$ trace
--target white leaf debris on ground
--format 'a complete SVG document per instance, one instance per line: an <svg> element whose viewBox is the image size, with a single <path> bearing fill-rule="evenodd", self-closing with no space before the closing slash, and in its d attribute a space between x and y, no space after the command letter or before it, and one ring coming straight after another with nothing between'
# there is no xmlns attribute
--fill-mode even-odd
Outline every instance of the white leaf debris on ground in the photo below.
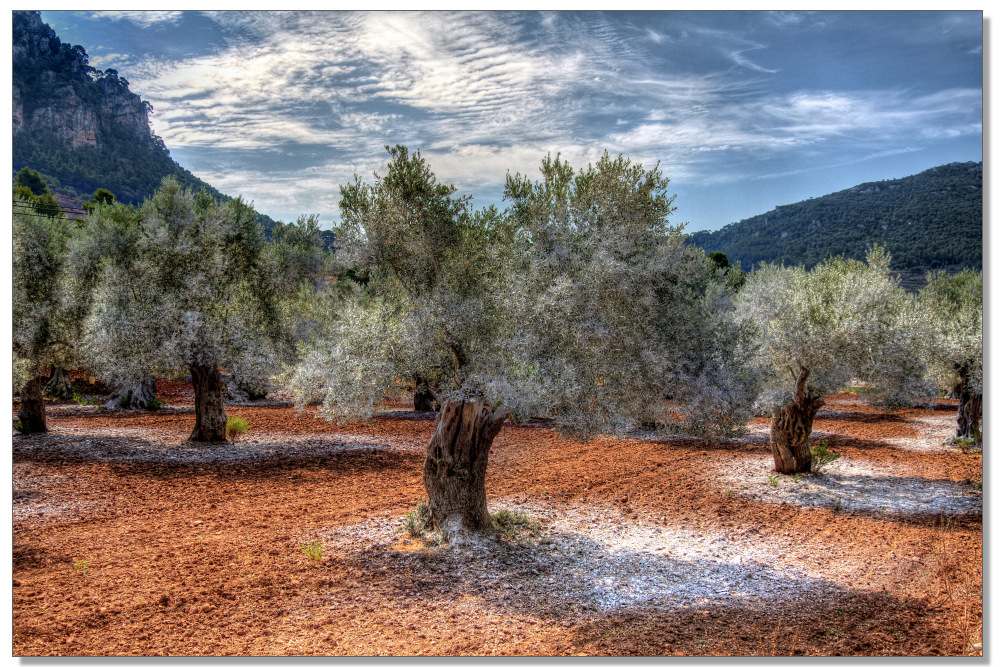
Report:
<svg viewBox="0 0 1000 667"><path fill-rule="evenodd" d="M947 480L927 479L911 475L904 466L871 464L842 457L823 468L821 473L802 474L798 477L774 474L774 462L770 455L744 458L713 467L711 477L718 480L720 492L730 491L733 495L764 502L793 504L801 506L820 507L852 512L881 512L893 515L962 516L982 516L982 495L973 492L969 485Z"/></svg>
<svg viewBox="0 0 1000 667"><path fill-rule="evenodd" d="M373 519L353 525L300 536L300 541L320 540L326 553L350 553L369 567L381 565L407 584L419 579L422 586L402 592L419 600L441 593L478 597L483 605L506 607L576 608L582 611L695 609L734 605L764 608L768 600L818 598L833 588L846 586L849 576L841 583L828 578L826 568L805 560L786 561L775 554L789 552L788 545L763 540L735 539L725 531L673 528L631 521L611 507L579 504L568 508L541 504L492 503L491 510L505 508L524 512L543 523L538 535L524 543L484 542L477 546L460 548L419 546L419 539L402 537L398 519ZM408 542L411 550L398 548Z"/></svg>

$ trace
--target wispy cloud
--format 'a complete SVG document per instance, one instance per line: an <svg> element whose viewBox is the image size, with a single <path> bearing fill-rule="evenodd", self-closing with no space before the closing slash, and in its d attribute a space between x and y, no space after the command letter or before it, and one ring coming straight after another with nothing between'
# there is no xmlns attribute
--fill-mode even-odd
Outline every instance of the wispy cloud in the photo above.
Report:
<svg viewBox="0 0 1000 667"><path fill-rule="evenodd" d="M754 13L752 27L695 14L508 13L494 12L223 12L209 15L223 35L211 49L189 56L155 54L130 61L118 52L103 53L93 61L115 65L126 61L132 88L155 104L154 128L172 149L191 155L228 150L229 163L200 160L198 174L224 191L249 193L262 210L334 213L339 184L385 166L384 144L404 143L421 149L440 178L471 192L498 192L508 171L535 175L541 156L559 151L577 167L597 158L605 148L650 165L660 160L671 178L723 182L754 179L745 167L751 159L771 162L755 174L800 173L803 168L777 169L769 165L823 149L846 151L851 157L826 157L827 164L920 150L919 141L982 134L982 90L955 86L915 93L906 80L892 86L784 84L786 72L798 65L774 45L791 34L807 33L814 39L846 17L824 13ZM949 24L930 16L932 25L921 24L922 39L961 52L975 46L975 30L964 16ZM108 18L138 22L155 29L177 20L177 13L118 12ZM270 158L303 162L296 171L268 169Z"/></svg>
<svg viewBox="0 0 1000 667"><path fill-rule="evenodd" d="M92 12L93 16L108 18L114 21L127 20L143 28L148 28L154 25L165 23L171 24L176 23L180 20L183 14L183 11L123 10L114 11L107 10L105 11L96 11Z"/></svg>

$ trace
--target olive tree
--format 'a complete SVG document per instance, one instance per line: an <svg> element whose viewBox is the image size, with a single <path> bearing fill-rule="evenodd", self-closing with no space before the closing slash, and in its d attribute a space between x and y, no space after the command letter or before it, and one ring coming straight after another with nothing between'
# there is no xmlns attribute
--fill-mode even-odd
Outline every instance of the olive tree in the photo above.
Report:
<svg viewBox="0 0 1000 667"><path fill-rule="evenodd" d="M67 246L72 230L71 225L63 215L47 215L25 207L15 207L13 216L12 297L12 337L14 361L14 387L20 391L21 403L18 414L24 434L47 431L42 389L44 382L40 372L42 365L58 364L65 348L71 344L66 339L71 326L71 316L66 306L65 274L67 265ZM23 201L15 196L15 202Z"/></svg>
<svg viewBox="0 0 1000 667"><path fill-rule="evenodd" d="M956 437L974 439L981 442L981 424L983 403L983 280L981 272L967 270L952 276L942 272L928 274L928 284L920 292L920 300L927 315L931 334L927 358L930 379L939 389L950 392L959 399Z"/></svg>
<svg viewBox="0 0 1000 667"><path fill-rule="evenodd" d="M453 543L492 531L484 483L492 441L508 418L547 417L564 433L586 437L601 432L624 432L643 423L725 437L745 426L754 397L752 372L748 369L752 330L728 318L732 293L701 251L685 244L682 232L665 221L673 209L662 174L608 155L579 173L557 158L543 160L541 184L520 176L509 177L505 191L512 211L504 217L491 208L470 213L467 198L455 198L453 186L439 184L420 154L392 147L387 173L368 185L359 179L342 189L342 224L337 228L338 256L368 275L368 293L345 302L326 338L312 347L291 382L301 402L322 399L321 415L347 421L373 415L385 395L415 375L433 376L439 409L422 471L433 524Z"/></svg>
<svg viewBox="0 0 1000 667"><path fill-rule="evenodd" d="M96 196L87 216L76 231L70 245L70 266L68 287L81 331L89 316L107 266L127 267L137 276L135 264L141 258L142 246L137 242L141 234L142 213L138 208L117 203L113 197ZM138 378L128 377L123 384L119 382L111 396L102 406L106 409L146 408L151 405L155 395L155 378L148 376ZM91 368L111 382L104 367Z"/></svg>
<svg viewBox="0 0 1000 667"><path fill-rule="evenodd" d="M771 413L770 444L777 473L809 472L813 458L808 443L815 415L824 403L823 396L856 381L863 383L862 394L868 401L888 408L909 404L926 395L927 386L924 382L923 340L927 332L914 298L901 289L889 273L889 255L877 246L867 255L867 263L838 257L828 259L808 271L802 267L762 266L750 274L738 297L740 316L756 323L760 332L758 363L767 375L759 406Z"/></svg>
<svg viewBox="0 0 1000 667"><path fill-rule="evenodd" d="M195 424L189 440L200 442L218 442L226 440L225 388L219 368L224 367L240 386L262 386L279 368L280 361L288 357L290 343L278 309L278 277L253 207L238 198L220 206L203 191L195 195L168 177L154 196L143 204L133 219L116 204L98 206L87 221L95 232L88 238L99 245L95 253L100 270L93 286L93 304L85 326L84 353L101 375L123 385L184 371L190 372L195 396Z"/></svg>

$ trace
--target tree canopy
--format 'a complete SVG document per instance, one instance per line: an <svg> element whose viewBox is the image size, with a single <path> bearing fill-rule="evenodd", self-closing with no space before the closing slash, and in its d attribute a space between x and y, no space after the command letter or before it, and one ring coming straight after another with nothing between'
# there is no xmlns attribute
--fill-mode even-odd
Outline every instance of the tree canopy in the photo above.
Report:
<svg viewBox="0 0 1000 667"><path fill-rule="evenodd" d="M930 335L925 355L928 366L928 376L937 388L950 392L960 399L958 436L981 440L980 422L982 411L983 381L983 279L982 272L967 270L955 275L939 272L928 274L928 285L920 291L919 298L927 316Z"/></svg>

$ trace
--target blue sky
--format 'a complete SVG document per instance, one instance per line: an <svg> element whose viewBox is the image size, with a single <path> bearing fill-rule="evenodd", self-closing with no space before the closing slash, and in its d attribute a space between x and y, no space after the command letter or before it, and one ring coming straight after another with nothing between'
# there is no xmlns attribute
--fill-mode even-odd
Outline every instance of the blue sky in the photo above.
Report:
<svg viewBox="0 0 1000 667"><path fill-rule="evenodd" d="M301 214L318 213L327 224L336 219L340 185L385 167L384 145L401 143L420 150L440 179L473 196L475 205L502 204L502 188L507 171L536 175L542 156L558 152L579 168L608 149L649 166L659 161L677 197L674 222L688 222L688 231L711 229L790 203L869 181L902 177L948 162L983 160L983 16L981 12L491 12L249 13L44 11L42 17L64 41L85 46L94 67L115 68L154 109L152 124L179 163L229 195L242 194L273 219L293 220Z"/></svg>

